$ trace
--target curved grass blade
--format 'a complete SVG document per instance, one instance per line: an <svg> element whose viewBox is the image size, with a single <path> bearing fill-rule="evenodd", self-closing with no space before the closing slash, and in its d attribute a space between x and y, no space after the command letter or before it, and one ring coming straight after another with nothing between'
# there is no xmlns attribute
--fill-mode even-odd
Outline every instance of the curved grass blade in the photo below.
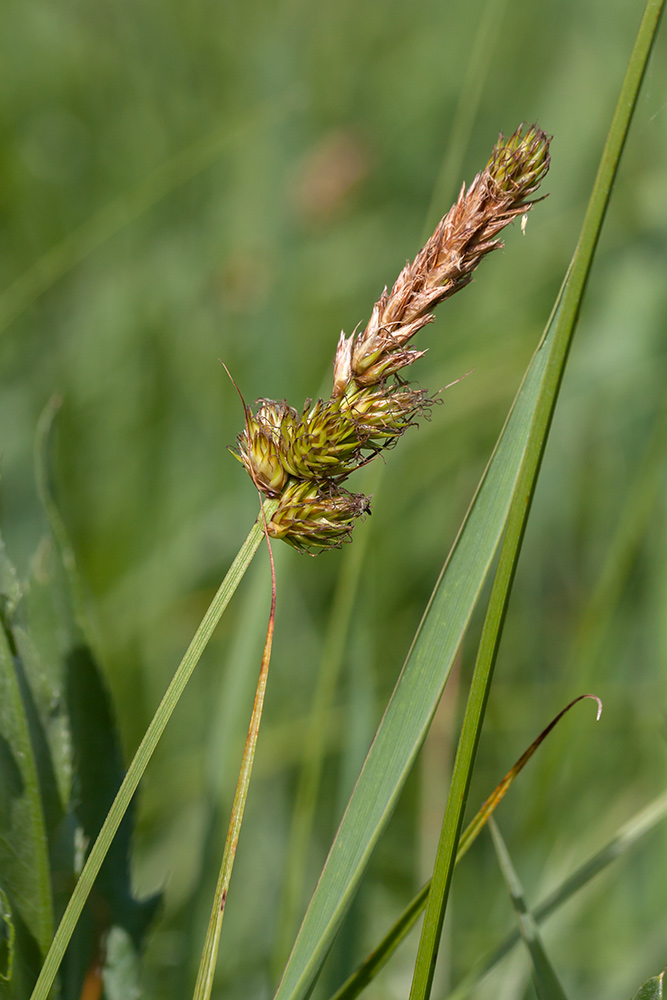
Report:
<svg viewBox="0 0 667 1000"><path fill-rule="evenodd" d="M562 883L534 908L533 915L538 924L543 923L612 863L621 857L660 822L667 817L667 793L663 793L621 827L612 839L574 870ZM413 926L425 907L430 885L430 880L419 892L374 951L333 996L330 1000L354 1000L386 963ZM465 1000L478 985L481 979L493 970L520 941L519 931L515 931L508 935L495 950L462 980L447 996L446 1000ZM471 846L471 830L477 823L476 816L461 836L457 861L462 857L462 848Z"/></svg>
<svg viewBox="0 0 667 1000"><path fill-rule="evenodd" d="M354 1000L377 974L407 935L425 908L431 883L429 879L377 947L333 996L330 1000ZM598 702L597 720L599 719L602 706L600 701L595 695L581 695L569 703L545 728L521 756L483 804L460 837L455 864L458 864L470 848L520 772L559 721L581 700L591 698Z"/></svg>
<svg viewBox="0 0 667 1000"><path fill-rule="evenodd" d="M667 817L667 793L663 793L621 827L612 839L579 866L552 892L534 908L533 913L536 921L540 924L567 902L581 889L588 885L594 877L604 870L614 861L621 857L660 822ZM446 1000L466 1000L484 976L491 972L519 941L520 937L518 931L507 936L496 949L462 980L448 995Z"/></svg>
<svg viewBox="0 0 667 1000"><path fill-rule="evenodd" d="M261 514L252 528L207 610L147 730L128 770L96 840L92 847L71 898L52 942L30 1000L46 1000L68 943L99 870L151 757L190 677L225 609L264 537ZM264 506L265 515L269 518L275 508L275 501L267 501Z"/></svg>
<svg viewBox="0 0 667 1000"><path fill-rule="evenodd" d="M511 861L507 848L494 819L490 817L489 825L500 866L513 904L519 930L531 958L534 984L539 1000L566 1000L565 994L551 963L546 954L539 931L538 925L526 901L521 883Z"/></svg>
<svg viewBox="0 0 667 1000"><path fill-rule="evenodd" d="M455 761L449 795L415 967L410 1000L426 1000L430 995L438 949L464 811L491 682L514 576L550 427L591 266L632 116L663 6L662 0L648 0L608 134L576 249L561 292L560 305L549 327L553 345L543 387L536 403L525 456L522 460L483 630Z"/></svg>

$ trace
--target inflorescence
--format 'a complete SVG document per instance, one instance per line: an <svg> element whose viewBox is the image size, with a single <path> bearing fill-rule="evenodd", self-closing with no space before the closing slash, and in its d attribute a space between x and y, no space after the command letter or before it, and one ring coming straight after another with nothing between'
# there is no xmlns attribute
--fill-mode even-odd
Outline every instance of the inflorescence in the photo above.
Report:
<svg viewBox="0 0 667 1000"><path fill-rule="evenodd" d="M283 539L302 551L317 552L349 540L355 519L369 511L371 502L362 494L349 493L342 485L349 475L392 445L437 399L405 382L398 374L426 353L407 345L419 330L434 319L434 307L469 283L475 269L487 253L504 245L497 235L515 218L528 212L535 202L528 197L536 191L550 166L549 137L534 124L524 132L522 125L505 141L501 133L487 165L467 189L463 184L458 199L413 261L405 266L390 292L385 288L365 329L348 337L341 333L335 358L331 399L306 402L301 413L283 401L257 399L255 412L246 406L246 427L237 440L236 454L263 495L280 501L267 526L270 536Z"/></svg>

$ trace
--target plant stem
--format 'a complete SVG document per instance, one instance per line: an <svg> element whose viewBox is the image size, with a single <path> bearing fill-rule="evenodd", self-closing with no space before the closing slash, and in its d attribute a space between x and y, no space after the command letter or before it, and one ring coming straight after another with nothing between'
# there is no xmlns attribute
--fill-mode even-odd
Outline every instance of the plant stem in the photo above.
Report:
<svg viewBox="0 0 667 1000"><path fill-rule="evenodd" d="M544 389L537 406L525 455L509 513L508 523L482 634L456 757L431 888L428 900L409 1000L426 1000L430 995L437 954L466 801L495 663L514 577L536 484L571 342L616 173L650 52L656 34L664 0L648 0L605 145L577 246L552 319L557 326Z"/></svg>
<svg viewBox="0 0 667 1000"><path fill-rule="evenodd" d="M272 550L264 522L271 567L272 590L271 609L257 687L228 829L212 910L194 992L194 1000L208 1000L211 994L216 965L223 918L251 776L268 677L275 621L276 592L275 569Z"/></svg>
<svg viewBox="0 0 667 1000"><path fill-rule="evenodd" d="M262 520L261 515L253 526L206 612L138 748L85 864L47 954L30 1000L46 1000L77 922L112 841L164 730L213 632L263 538ZM266 501L263 509L265 516L270 517L276 506L276 501Z"/></svg>

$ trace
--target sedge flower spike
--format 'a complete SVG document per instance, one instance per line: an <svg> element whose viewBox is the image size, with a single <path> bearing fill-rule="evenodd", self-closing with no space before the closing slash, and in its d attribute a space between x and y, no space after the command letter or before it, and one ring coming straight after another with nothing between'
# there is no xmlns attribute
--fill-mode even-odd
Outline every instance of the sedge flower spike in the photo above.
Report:
<svg viewBox="0 0 667 1000"><path fill-rule="evenodd" d="M498 234L517 217L525 216L537 199L530 200L550 167L549 137L536 126L520 126L506 141L501 133L487 164L467 189L464 183L456 202L412 262L407 263L389 292L385 287L364 330L348 337L341 333L334 361L332 396L327 400L307 401L301 413L283 401L261 399L245 410L246 427L237 440L238 449L235 453L262 494L279 500L279 506L267 526L269 534L288 542L300 550L313 553L348 542L355 520L370 511L369 498L348 492L341 486L350 474L396 442L419 415L425 414L437 399L406 383L398 374L427 353L408 345L417 332L434 319L434 307L467 285L485 254L504 246Z"/></svg>

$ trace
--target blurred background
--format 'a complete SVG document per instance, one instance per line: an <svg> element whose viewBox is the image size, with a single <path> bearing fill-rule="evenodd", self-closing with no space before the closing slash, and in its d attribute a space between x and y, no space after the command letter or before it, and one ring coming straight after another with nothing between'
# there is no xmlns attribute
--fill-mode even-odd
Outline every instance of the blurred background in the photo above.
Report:
<svg viewBox="0 0 667 1000"><path fill-rule="evenodd" d="M38 416L54 393L61 397L54 456L59 504L76 552L98 652L114 699L126 758L130 759L208 602L256 516L258 502L249 479L227 450L242 427L242 407L218 360L225 361L247 400L327 395L337 334L366 321L373 303L488 157L498 133L534 120L553 136L551 170L523 237L518 227L418 339L430 352L412 371L432 392L463 375L420 429L411 430L381 468L365 470L351 487L374 494L373 515L355 532L363 559L335 694L327 717L325 770L296 914L288 918L281 903L295 790L331 607L354 547L310 559L277 544L277 631L263 728L223 935L216 997L268 997L379 719L431 590L545 323L570 258L642 11L640 2L491 0L392 2L179 3L174 0L5 0L0 13L0 514L9 553L25 574L45 527L34 484L32 444ZM497 818L532 903L663 788L667 767L667 534L665 530L667 158L667 38L662 31L644 83L569 365L511 604L470 802L475 809L551 717L572 697L591 689L605 701L599 725L587 703L573 712L514 787ZM268 561L261 552L241 586L162 740L141 789L133 866L137 893L165 892L143 959L146 997L188 996L203 940L268 616ZM569 996L622 1000L665 964L667 841L662 827L548 924L545 941ZM444 806L453 740L481 622L474 622L430 739L379 847L316 993L328 996L401 911L429 873ZM482 837L457 873L435 996L442 997L514 922L488 837ZM511 958L473 997L533 997L524 958ZM406 997L416 941L412 938L368 995Z"/></svg>

